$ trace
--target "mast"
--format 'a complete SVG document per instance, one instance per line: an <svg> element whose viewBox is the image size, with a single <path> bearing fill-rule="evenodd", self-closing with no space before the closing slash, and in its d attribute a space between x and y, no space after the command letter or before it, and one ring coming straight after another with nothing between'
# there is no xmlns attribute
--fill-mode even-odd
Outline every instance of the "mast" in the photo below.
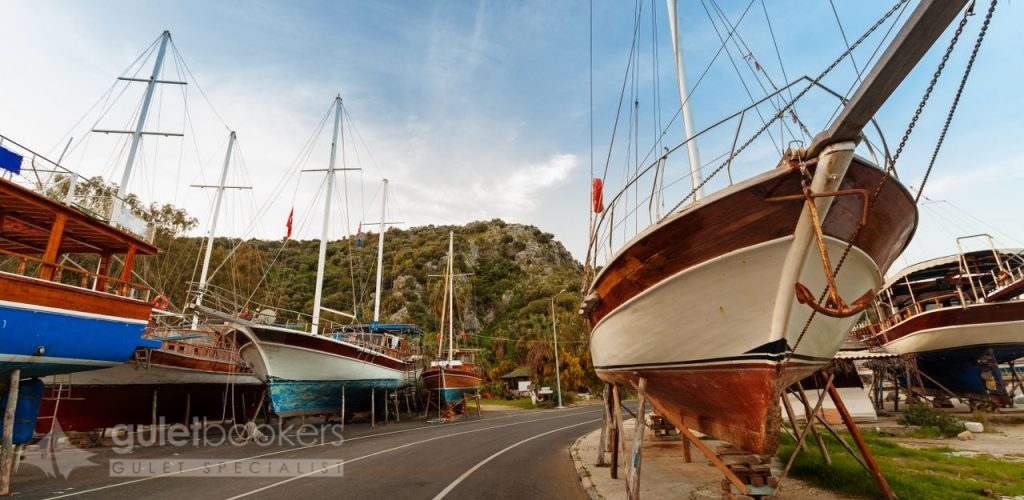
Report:
<svg viewBox="0 0 1024 500"><path fill-rule="evenodd" d="M198 287L198 291L195 303L201 306L205 290L213 248L215 232L218 220L224 192L226 188L225 183L236 136L236 132L231 130L227 150L218 185L215 186L216 192L212 216L208 232L207 242L201 274ZM194 313L192 321L192 329L198 328L198 315Z"/></svg>
<svg viewBox="0 0 1024 500"><path fill-rule="evenodd" d="M447 267L446 265L444 277L444 285L442 299L441 316L439 324L440 325L438 337L438 345L437 358L442 358L442 351L444 344L444 338L445 322L447 311L448 292L450 280ZM449 259L450 257L450 250L449 252Z"/></svg>
<svg viewBox="0 0 1024 500"><path fill-rule="evenodd" d="M161 36L161 42L151 75L147 87L135 130L132 134L132 141L121 183L118 188L117 196L113 201L111 216L111 222L116 224L116 220L120 213L122 202L126 192L134 162L140 143L156 83L160 73L170 35L169 31L164 31Z"/></svg>
<svg viewBox="0 0 1024 500"><path fill-rule="evenodd" d="M677 0L667 0L668 13L674 53L674 59L676 68L678 88L681 104L685 138L687 142L688 159L690 167L691 183L694 190L694 202L700 201L704 196L703 190L701 186L702 180L700 169L700 161L696 143L693 139L694 131L687 88L681 43L681 37L678 30L677 11Z"/></svg>
<svg viewBox="0 0 1024 500"><path fill-rule="evenodd" d="M453 285L453 231L450 231L447 274L448 274L446 289L448 294L448 320L449 326L448 330L449 336L448 340L449 345L448 360L450 367L453 360L454 349L453 338L453 304L454 300Z"/></svg>
<svg viewBox="0 0 1024 500"><path fill-rule="evenodd" d="M327 171L327 181L323 222L319 250L316 284L311 324L311 333L319 334L319 324L323 282L326 256L326 251L330 222L331 199L333 195L338 138L341 121L341 110L342 100L339 94L335 100L335 116L330 161Z"/></svg>
<svg viewBox="0 0 1024 500"><path fill-rule="evenodd" d="M383 245L384 241L385 219L387 196L388 179L384 178L382 182L383 188L380 228L378 243L375 300L373 323L379 323L379 315L381 298L382 278Z"/></svg>

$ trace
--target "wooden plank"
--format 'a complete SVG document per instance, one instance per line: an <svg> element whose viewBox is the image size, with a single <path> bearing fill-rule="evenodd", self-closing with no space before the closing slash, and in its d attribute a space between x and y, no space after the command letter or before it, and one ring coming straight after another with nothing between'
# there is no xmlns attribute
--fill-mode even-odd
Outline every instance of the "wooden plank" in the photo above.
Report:
<svg viewBox="0 0 1024 500"><path fill-rule="evenodd" d="M640 484L642 457L643 439L645 432L645 412L648 397L646 391L647 379L641 376L635 387L638 393L638 403L637 414L635 420L632 453L631 459L629 463L629 473L627 476L627 498L630 500L638 500L640 496L639 492Z"/></svg>
<svg viewBox="0 0 1024 500"><path fill-rule="evenodd" d="M620 454L620 445L622 425L622 419L619 385L613 385L612 393L614 424L612 435L612 443L610 477L613 479L618 479L618 470Z"/></svg>
<svg viewBox="0 0 1024 500"><path fill-rule="evenodd" d="M43 306L139 320L148 320L151 313L151 306L143 301L90 290L68 285L4 273L0 273L0 297L9 301Z"/></svg>
<svg viewBox="0 0 1024 500"><path fill-rule="evenodd" d="M678 430L683 435L701 451L707 459L713 463L725 476L728 481L732 484L744 495L749 495L749 489L729 467L705 444L698 438L686 427L683 427Z"/></svg>
<svg viewBox="0 0 1024 500"><path fill-rule="evenodd" d="M848 429L854 441L868 466L869 470L871 474L878 484L882 494L888 499L895 499L896 497L894 493L889 486L879 467L852 417L845 406L837 390L831 382L827 386L828 392Z"/></svg>
<svg viewBox="0 0 1024 500"><path fill-rule="evenodd" d="M2 450L0 450L0 496L9 496L11 476L13 472L14 455L13 436L20 381L20 369L13 369L11 375L8 391L8 403L3 416Z"/></svg>

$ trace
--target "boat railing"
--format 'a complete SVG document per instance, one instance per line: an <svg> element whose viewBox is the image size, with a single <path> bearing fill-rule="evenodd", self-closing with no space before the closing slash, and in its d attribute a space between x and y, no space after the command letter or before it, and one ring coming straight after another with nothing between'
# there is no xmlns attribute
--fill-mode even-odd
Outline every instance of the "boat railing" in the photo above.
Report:
<svg viewBox="0 0 1024 500"><path fill-rule="evenodd" d="M212 284L206 283L202 289L202 306L207 307L238 318L256 323L307 332L311 331L312 316L306 313L290 310L256 301L253 297L240 294ZM320 317L318 324L318 330L322 332L331 332L343 324L324 317ZM189 296L196 297L200 294L198 283L191 282L189 286Z"/></svg>
<svg viewBox="0 0 1024 500"><path fill-rule="evenodd" d="M130 206L124 198L118 198L115 191L100 182L84 177L0 133L0 146L15 152L24 158L20 175L12 176L10 180L21 186L77 209L94 219L110 223L115 199L120 199L123 206ZM145 233L141 235L146 241L152 242L155 236L154 226L147 223Z"/></svg>
<svg viewBox="0 0 1024 500"><path fill-rule="evenodd" d="M154 291L149 286L93 272L77 267L46 263L43 259L31 256L0 249L0 255L4 256L3 271L12 274L39 279L42 269L52 269L52 278L47 281L78 288L145 301L149 300Z"/></svg>
<svg viewBox="0 0 1024 500"><path fill-rule="evenodd" d="M418 354L419 350L406 339L398 337L398 347L392 347L384 344L396 336L383 333L365 333L343 330L332 333L332 337L336 340L347 343L360 348L364 350L401 360L406 360Z"/></svg>
<svg viewBox="0 0 1024 500"><path fill-rule="evenodd" d="M963 298L960 293L950 293L919 300L899 309L889 316L854 329L853 335L857 338L863 340L877 335L922 313L945 308L956 307L960 308L964 307Z"/></svg>
<svg viewBox="0 0 1024 500"><path fill-rule="evenodd" d="M161 351L185 355L189 357L222 362L240 364L244 362L236 349L228 345L218 344L216 332L206 329L193 329L186 327L173 327L164 326L147 329L146 334L147 338L161 341Z"/></svg>
<svg viewBox="0 0 1024 500"><path fill-rule="evenodd" d="M704 189L716 190L727 188L749 177L745 175L734 178L742 151L755 140L744 141L745 123L749 128L752 122L760 127L764 122L759 116L773 116L772 121L798 117L795 112L783 113L779 101L803 85L816 92L809 92L802 99L834 99L844 104L847 99L841 94L804 75L755 102L697 132L687 139L670 147L654 147L641 154L633 173L610 200L602 203L605 208L598 214L592 242L591 257L596 258L601 247L613 248L617 244L614 240L621 234L628 241L631 229L634 235L648 225L655 223L674 211L663 212L661 207L668 192L683 193L676 208L693 199L697 190L679 187L689 181L690 174L688 169L677 179L671 180L666 177L665 166L670 156L680 149L685 150L688 142L701 140L713 143L731 144L731 148L698 167L706 176ZM890 158L890 151L878 123L872 118L870 125L874 132L870 137L863 137L863 150L876 165L886 165ZM752 154L750 161L755 175L765 170L762 154ZM791 145L773 144L773 148L781 152ZM722 178L711 185L712 175ZM645 206L648 213L642 214Z"/></svg>

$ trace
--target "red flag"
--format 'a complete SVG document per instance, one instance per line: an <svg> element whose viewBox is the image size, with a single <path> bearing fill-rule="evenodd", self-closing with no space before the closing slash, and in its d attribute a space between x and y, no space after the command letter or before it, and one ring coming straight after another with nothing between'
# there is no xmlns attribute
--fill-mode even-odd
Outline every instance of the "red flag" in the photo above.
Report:
<svg viewBox="0 0 1024 500"><path fill-rule="evenodd" d="M599 178L594 178L592 182L592 199L593 211L598 214L604 210L603 197L603 181Z"/></svg>
<svg viewBox="0 0 1024 500"><path fill-rule="evenodd" d="M292 207L287 220L286 225L287 230L286 239L289 239L292 233L294 211L294 207Z"/></svg>

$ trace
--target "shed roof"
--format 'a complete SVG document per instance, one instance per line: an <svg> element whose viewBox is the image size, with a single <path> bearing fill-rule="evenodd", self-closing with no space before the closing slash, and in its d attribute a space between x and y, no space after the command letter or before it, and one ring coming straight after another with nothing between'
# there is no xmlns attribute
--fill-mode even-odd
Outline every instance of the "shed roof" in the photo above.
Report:
<svg viewBox="0 0 1024 500"><path fill-rule="evenodd" d="M522 378L529 378L529 368L525 366L521 366L501 377L501 378L505 379Z"/></svg>

